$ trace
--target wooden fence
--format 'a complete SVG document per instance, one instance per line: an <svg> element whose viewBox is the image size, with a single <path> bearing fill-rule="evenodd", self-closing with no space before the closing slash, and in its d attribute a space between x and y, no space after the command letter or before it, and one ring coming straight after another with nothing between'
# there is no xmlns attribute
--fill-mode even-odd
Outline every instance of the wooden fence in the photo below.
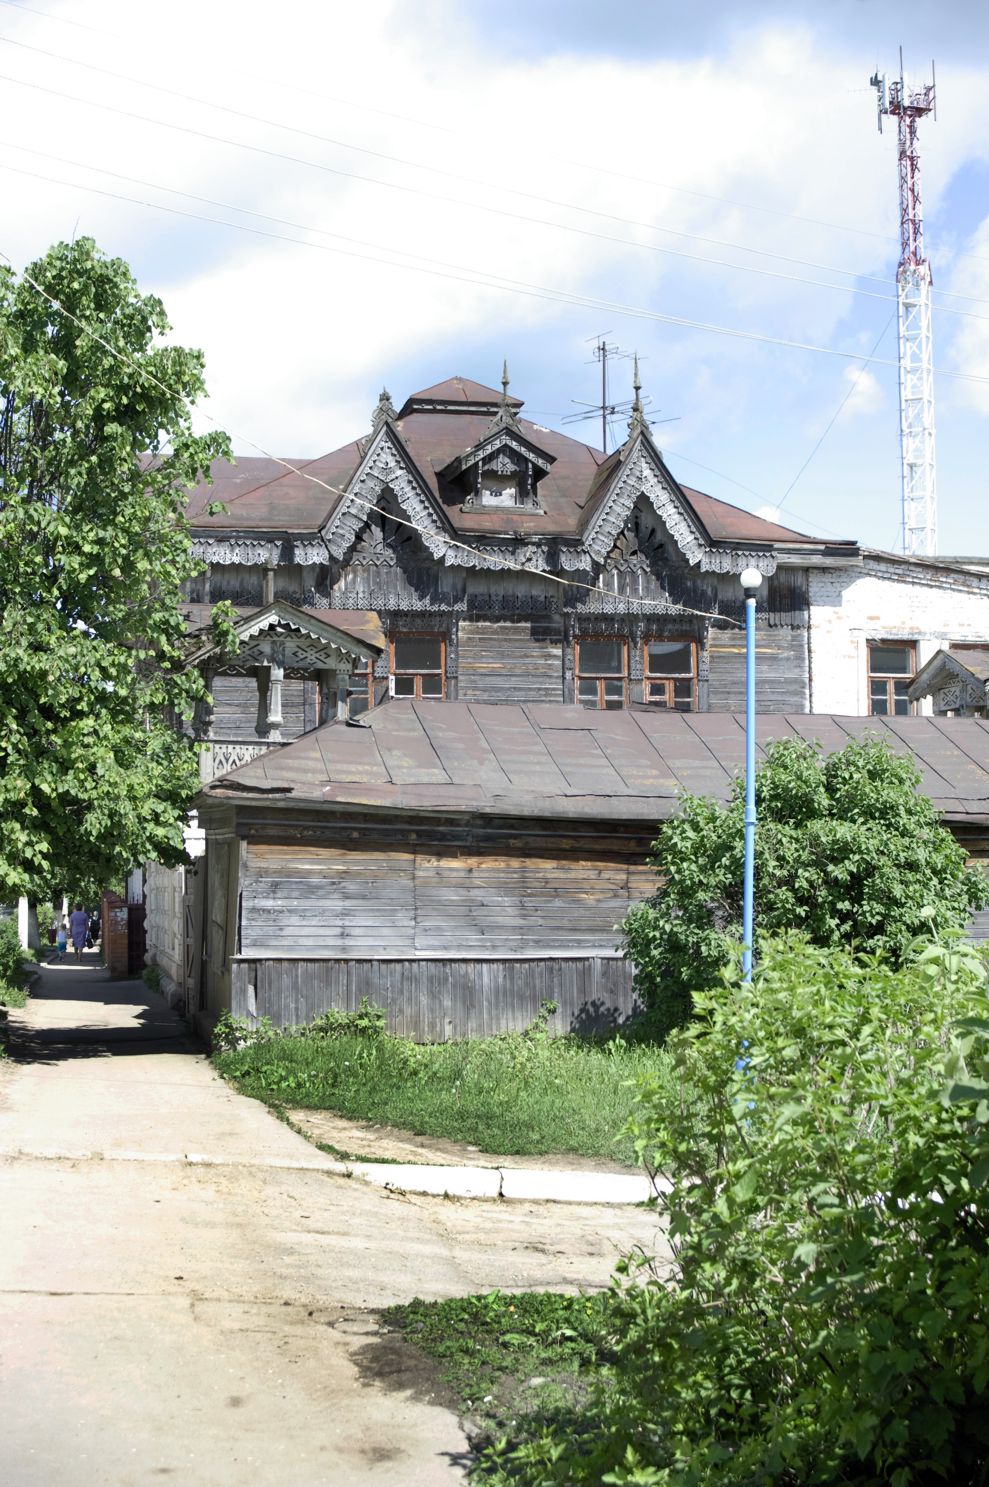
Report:
<svg viewBox="0 0 989 1487"><path fill-rule="evenodd" d="M521 1030L538 1014L542 1001L554 1001L559 1009L549 1024L551 1032L600 1032L621 1027L641 1009L632 992L632 967L618 956L596 956L431 958L235 957L232 962L232 1013L253 1019L267 1016L277 1026L306 1023L328 1008L355 1009L363 996L385 1010L389 1031L422 1042L438 1042Z"/></svg>

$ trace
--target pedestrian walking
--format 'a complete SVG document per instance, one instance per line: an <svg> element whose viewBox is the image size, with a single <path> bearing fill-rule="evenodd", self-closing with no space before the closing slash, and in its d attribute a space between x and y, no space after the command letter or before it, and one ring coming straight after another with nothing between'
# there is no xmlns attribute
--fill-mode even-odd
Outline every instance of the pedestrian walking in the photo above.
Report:
<svg viewBox="0 0 989 1487"><path fill-rule="evenodd" d="M64 918L59 921L56 938L56 952L55 959L59 961L64 961L67 948L68 930Z"/></svg>
<svg viewBox="0 0 989 1487"><path fill-rule="evenodd" d="M71 933L74 954L77 961L81 959L82 953L85 946L89 928L89 916L81 903L77 903L75 908L69 917L69 929Z"/></svg>

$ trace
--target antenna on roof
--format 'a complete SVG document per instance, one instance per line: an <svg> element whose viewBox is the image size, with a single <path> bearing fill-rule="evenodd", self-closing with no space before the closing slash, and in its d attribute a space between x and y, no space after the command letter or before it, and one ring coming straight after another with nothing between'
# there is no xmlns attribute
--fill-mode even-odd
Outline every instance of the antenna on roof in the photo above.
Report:
<svg viewBox="0 0 989 1487"><path fill-rule="evenodd" d="M629 412L632 402L612 403L608 395L608 358L620 357L626 359L632 354L620 350L617 345L607 342L605 333L592 338L595 342L593 357L601 366L601 397L598 403L584 403L580 400L571 400L588 411L568 415L561 420L564 424L585 421L593 417L601 417L602 449L608 453L608 418Z"/></svg>
<svg viewBox="0 0 989 1487"><path fill-rule="evenodd" d="M594 359L601 364L601 401L596 403L588 403L575 399L570 400L588 411L574 413L563 417L561 421L565 424L577 423L600 416L602 432L602 449L607 455L609 420L638 412L640 427L647 422L670 422L676 419L656 420L646 420L644 410L650 399L641 397L641 385L639 381L637 353L621 351L618 346L607 342L606 333L590 339L595 340ZM616 357L634 360L634 386L635 397L618 403L608 400L608 360Z"/></svg>

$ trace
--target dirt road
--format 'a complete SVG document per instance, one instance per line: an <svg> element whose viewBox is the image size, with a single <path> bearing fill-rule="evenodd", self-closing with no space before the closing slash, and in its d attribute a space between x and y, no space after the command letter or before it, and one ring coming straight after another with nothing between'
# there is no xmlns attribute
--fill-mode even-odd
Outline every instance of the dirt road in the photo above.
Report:
<svg viewBox="0 0 989 1487"><path fill-rule="evenodd" d="M41 991L15 1022L14 1058L0 1069L0 1305L1 1477L13 1487L127 1487L171 1478L191 1487L293 1487L356 1483L408 1487L461 1481L466 1443L454 1416L416 1377L401 1346L379 1335L372 1312L391 1302L505 1288L591 1288L605 1283L618 1251L635 1243L654 1246L655 1224L642 1210L402 1197L306 1166L318 1155L307 1141L219 1081L184 1028L141 983L109 983L92 959L45 968Z"/></svg>

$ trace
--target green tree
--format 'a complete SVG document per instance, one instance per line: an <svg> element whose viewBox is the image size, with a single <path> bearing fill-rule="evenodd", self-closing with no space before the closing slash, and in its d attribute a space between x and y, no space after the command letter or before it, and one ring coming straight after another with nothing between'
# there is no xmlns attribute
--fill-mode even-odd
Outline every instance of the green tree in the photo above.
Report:
<svg viewBox="0 0 989 1487"><path fill-rule="evenodd" d="M614 1484L641 1487L929 1487L982 1487L989 1474L989 1050L985 958L971 946L931 945L908 954L903 968L792 939L769 943L752 984L732 972L716 990L698 994L698 1017L668 1040L677 1078L640 1082L638 1144L648 1167L664 1177L657 1200L674 1257L663 1266L627 1259L613 1288L598 1350L612 1355L579 1417L551 1420L527 1440L494 1449L501 1467L489 1480L538 1487Z"/></svg>
<svg viewBox="0 0 989 1487"><path fill-rule="evenodd" d="M204 393L202 354L161 342L170 327L159 299L141 294L126 263L101 254L90 238L56 245L23 276L0 270L0 820L0 900L22 893L46 895L53 885L90 893L147 857L173 864L182 856L182 816L198 784L193 748L169 724L169 716L188 716L203 684L183 667L182 585L197 569L183 512L182 490L200 479L213 459L229 451L224 434L194 435L189 404Z"/></svg>
<svg viewBox="0 0 989 1487"><path fill-rule="evenodd" d="M964 851L938 821L932 802L918 791L920 776L910 756L895 754L880 740L855 741L829 756L808 741L788 740L773 744L757 774L756 897L757 944L762 937L798 930L819 946L851 946L897 959L917 934L963 928L973 910L989 902L989 884L983 871L966 868ZM741 937L742 905L744 781L736 778L728 805L688 795L654 844L653 863L662 879L655 897L631 910L624 923L625 953L635 966L637 988L662 1025L675 1025L689 1015L691 992L715 984Z"/></svg>

